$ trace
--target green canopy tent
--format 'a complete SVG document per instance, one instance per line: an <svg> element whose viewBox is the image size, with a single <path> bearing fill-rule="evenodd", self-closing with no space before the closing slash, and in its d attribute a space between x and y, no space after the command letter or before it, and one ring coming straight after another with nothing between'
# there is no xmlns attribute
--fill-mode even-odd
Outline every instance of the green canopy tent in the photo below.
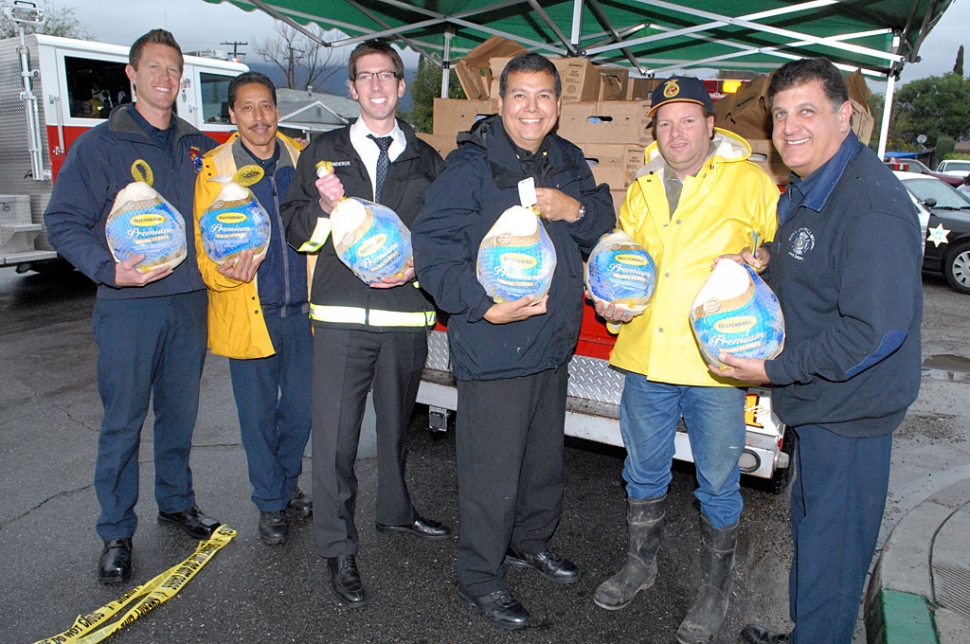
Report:
<svg viewBox="0 0 970 644"><path fill-rule="evenodd" d="M303 28L312 21L327 29L339 29L346 37L320 44L331 47L351 46L369 38L384 37L398 42L443 66L445 84L451 63L494 34L518 42L527 49L551 56L586 56L597 62L629 65L645 76L665 76L673 70L697 68L738 69L767 72L789 60L809 56L826 56L846 71L861 69L864 74L888 80L886 106L891 105L895 82L904 63L918 61L919 47L953 0L808 0L800 2L761 0L695 2L662 0L369 0L205 0L211 2L226 1L247 10L260 10L320 40ZM881 127L880 154L884 149L890 116L887 109Z"/></svg>

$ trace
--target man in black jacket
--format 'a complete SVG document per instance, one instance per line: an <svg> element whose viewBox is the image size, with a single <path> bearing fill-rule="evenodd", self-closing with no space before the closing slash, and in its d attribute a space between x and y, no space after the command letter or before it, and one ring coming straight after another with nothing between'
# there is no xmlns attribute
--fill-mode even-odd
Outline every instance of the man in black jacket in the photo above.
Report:
<svg viewBox="0 0 970 644"><path fill-rule="evenodd" d="M478 122L449 158L444 171L428 192L426 205L411 230L419 278L441 309L450 313L448 332L458 391L456 440L461 528L458 562L458 594L498 627L513 630L529 625L529 612L507 591L502 564L534 568L550 580L566 584L578 581L581 573L573 563L550 550L549 543L559 521L562 498L563 438L569 362L578 338L583 306L583 269L581 251L589 251L600 236L611 229L616 219L607 185L597 186L579 148L551 133L560 113L561 84L555 65L537 54L524 54L509 62L500 79L499 115ZM538 300L531 296L496 304L476 278L476 256L483 237L506 209L520 203L519 182L532 180L543 225L556 250L557 261L549 293Z"/></svg>
<svg viewBox="0 0 970 644"><path fill-rule="evenodd" d="M790 574L790 615L796 626L790 634L774 633L754 624L745 627L740 641L751 644L847 644L851 641L867 571L876 545L888 489L892 437L918 393L921 374L920 322L922 317L921 240L916 212L903 186L851 130L852 108L844 80L833 63L821 58L789 62L774 74L769 88L774 144L794 175L778 206L779 228L772 246L769 280L781 304L786 323L785 349L773 360L738 359L722 353L719 359L732 367L721 374L745 382L772 383L774 410L796 433L791 514L794 553Z"/></svg>
<svg viewBox="0 0 970 644"><path fill-rule="evenodd" d="M371 200L391 208L409 228L424 203L423 194L439 172L442 160L435 150L415 136L409 125L396 119L397 101L405 92L402 58L385 41L375 40L360 44L349 57L350 95L360 103L361 117L353 125L321 135L300 156L296 178L281 209L289 243L300 250L319 253L311 288L310 316L314 326L312 437L312 465L315 537L318 553L327 559L333 593L350 607L365 605L367 599L355 561L359 542L354 517L357 484L354 467L367 394L373 384L378 456L377 530L434 540L447 539L451 531L437 522L423 518L414 510L405 481L406 432L427 354L427 333L435 321L435 308L415 283L413 266L403 277L367 285L339 260L333 244L325 244L330 230L329 214L344 195ZM318 179L316 167L319 161L332 162L333 172Z"/></svg>

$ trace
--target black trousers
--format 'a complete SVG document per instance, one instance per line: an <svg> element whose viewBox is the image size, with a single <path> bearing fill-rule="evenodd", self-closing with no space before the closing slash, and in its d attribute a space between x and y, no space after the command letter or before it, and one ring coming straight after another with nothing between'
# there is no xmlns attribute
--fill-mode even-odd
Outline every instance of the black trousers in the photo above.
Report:
<svg viewBox="0 0 970 644"><path fill-rule="evenodd" d="M503 561L508 546L527 554L545 551L560 519L563 489L563 443L568 371L565 364L558 368L527 376L489 381L459 381L456 424L457 473L459 488L460 532L458 562L458 583L471 595L481 595L505 588Z"/></svg>
<svg viewBox="0 0 970 644"><path fill-rule="evenodd" d="M414 521L414 512L405 481L406 434L427 353L427 330L383 333L316 327L314 336L312 427L312 461L314 532L318 554L325 557L357 553L359 540L354 520L357 484L354 468L367 395L372 385L376 420L378 475L376 522L390 525L403 525Z"/></svg>

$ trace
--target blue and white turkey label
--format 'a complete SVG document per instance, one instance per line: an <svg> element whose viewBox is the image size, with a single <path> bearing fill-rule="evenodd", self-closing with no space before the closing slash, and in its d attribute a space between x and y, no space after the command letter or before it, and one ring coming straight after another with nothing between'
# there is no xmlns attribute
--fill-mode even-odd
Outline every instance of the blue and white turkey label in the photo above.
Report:
<svg viewBox="0 0 970 644"><path fill-rule="evenodd" d="M213 262L221 264L231 260L247 249L252 249L255 258L261 256L267 251L271 234L270 217L249 189L234 183L226 183L215 202L202 215L199 220L199 230L204 251Z"/></svg>
<svg viewBox="0 0 970 644"><path fill-rule="evenodd" d="M656 284L656 266L649 252L622 231L618 231L603 235L591 252L586 265L585 278L587 291L592 295L593 299L638 314L643 312L650 303Z"/></svg>
<svg viewBox="0 0 970 644"><path fill-rule="evenodd" d="M135 266L140 272L146 272L162 267L174 268L186 258L186 233L184 219L180 213L145 182L133 182L120 192L116 198L113 208L106 221L105 233L109 249L116 261L123 262L141 253L147 257Z"/></svg>
<svg viewBox="0 0 970 644"><path fill-rule="evenodd" d="M532 295L537 301L547 294L551 286L557 260L555 248L545 229L534 212L521 206L513 206L503 213L482 240L478 252L476 266L476 276L488 295L497 303L516 300Z"/></svg>
<svg viewBox="0 0 970 644"><path fill-rule="evenodd" d="M412 253L410 232L395 212L388 207L358 198L347 198L340 201L331 214L332 238L338 258L353 271L358 278L369 284L379 282L384 278L402 277L407 270Z"/></svg>

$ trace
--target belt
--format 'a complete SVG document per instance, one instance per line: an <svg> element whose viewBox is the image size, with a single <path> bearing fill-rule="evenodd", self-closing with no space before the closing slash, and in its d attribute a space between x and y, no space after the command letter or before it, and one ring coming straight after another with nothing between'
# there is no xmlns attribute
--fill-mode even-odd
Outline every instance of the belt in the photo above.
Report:
<svg viewBox="0 0 970 644"><path fill-rule="evenodd" d="M354 307L330 306L310 304L310 318L317 321L351 324L379 327L426 327L433 326L436 321L436 311L410 312L387 311Z"/></svg>

